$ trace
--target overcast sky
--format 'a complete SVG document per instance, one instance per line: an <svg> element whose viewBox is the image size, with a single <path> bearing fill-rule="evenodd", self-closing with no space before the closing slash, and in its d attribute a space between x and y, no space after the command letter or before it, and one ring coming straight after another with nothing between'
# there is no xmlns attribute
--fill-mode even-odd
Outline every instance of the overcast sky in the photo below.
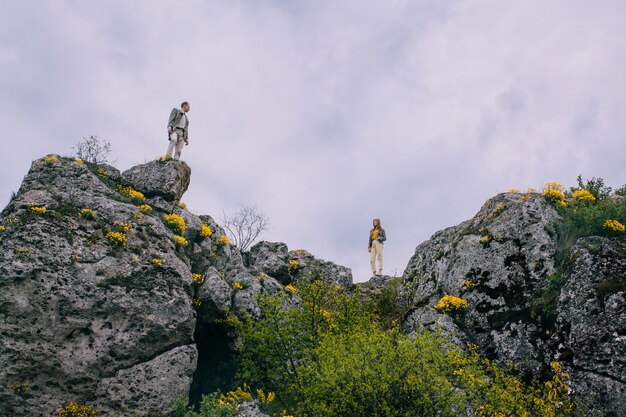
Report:
<svg viewBox="0 0 626 417"><path fill-rule="evenodd" d="M332 0L170 1L4 0L0 20L0 121L4 160L0 167L0 205L4 207L34 160L49 153L67 155L82 137L94 134L111 141L113 164L122 171L166 153L166 122L171 109L188 99L191 143L182 156L192 169L192 184L183 199L192 211L217 217L254 203L269 216L272 228L263 236L266 240L286 242L290 249L305 248L317 256L351 267L357 282L370 277L367 238L373 217L380 217L389 238L385 245L385 272L401 274L416 246L437 231L474 216L486 199L510 188L540 187L549 180L573 186L577 175L601 177L614 188L626 184L626 1L472 1Z"/></svg>

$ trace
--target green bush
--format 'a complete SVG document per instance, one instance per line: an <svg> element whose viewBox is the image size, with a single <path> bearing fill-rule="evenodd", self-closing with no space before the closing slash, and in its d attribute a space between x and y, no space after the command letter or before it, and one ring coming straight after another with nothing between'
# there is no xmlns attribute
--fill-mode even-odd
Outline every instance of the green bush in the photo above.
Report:
<svg viewBox="0 0 626 417"><path fill-rule="evenodd" d="M584 184L580 175L577 179L580 187L569 189L573 192L580 190L589 190L596 198L596 202L575 201L570 199L565 207L555 206L562 218L557 230L558 238L556 257L556 266L562 268L565 260L576 240L582 237L601 236L626 239L626 233L614 231L604 226L607 220L616 220L622 224L626 224L626 198L618 198L626 187L621 188L611 195L611 188L605 186L602 178L589 180Z"/></svg>
<svg viewBox="0 0 626 417"><path fill-rule="evenodd" d="M510 369L504 370L481 358L473 349L467 354L440 333L422 332L412 338L402 334L396 326L385 328L359 300L342 291L319 282L298 285L299 304L289 295L272 298L263 295L260 300L262 315L258 321L230 319L241 335L240 377L254 386L261 386L275 391L281 409L293 415L314 417L339 416L486 416L571 416L574 409L572 401L568 396L567 375L563 374L558 364L553 366L553 378L545 384L526 385L513 375Z"/></svg>

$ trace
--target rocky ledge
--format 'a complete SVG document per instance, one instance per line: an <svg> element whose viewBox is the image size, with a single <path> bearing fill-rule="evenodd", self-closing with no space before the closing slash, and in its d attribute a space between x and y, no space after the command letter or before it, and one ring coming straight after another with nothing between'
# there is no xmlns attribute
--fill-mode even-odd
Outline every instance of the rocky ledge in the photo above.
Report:
<svg viewBox="0 0 626 417"><path fill-rule="evenodd" d="M111 166L89 166L77 160L51 156L35 161L15 196L1 214L0 273L0 416L51 415L69 401L89 402L109 415L166 416L177 398L189 398L192 383L196 393L208 392L214 381L207 377L215 364L211 357L216 352L232 353L232 341L214 326L226 313L258 315L257 294L283 291L283 283L291 282L297 274L317 265L343 270L342 284L351 285L350 270L309 257L296 268L284 244L264 242L256 246L252 264L246 266L241 252L224 238L225 232L209 215L195 215L178 202L190 183L191 170L183 161L153 161L121 173ZM274 257L272 248L279 248L280 256ZM170 222L164 216L175 215Z"/></svg>

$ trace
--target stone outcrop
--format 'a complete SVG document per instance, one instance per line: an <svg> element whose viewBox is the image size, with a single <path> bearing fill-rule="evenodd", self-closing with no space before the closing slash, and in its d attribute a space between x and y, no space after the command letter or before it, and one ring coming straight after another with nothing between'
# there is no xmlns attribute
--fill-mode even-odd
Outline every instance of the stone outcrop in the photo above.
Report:
<svg viewBox="0 0 626 417"><path fill-rule="evenodd" d="M190 185L191 169L185 162L170 159L162 161L154 161L133 167L126 171L122 175L122 180L128 185L143 193L147 197L161 197L167 201L179 201ZM167 169L163 168L167 165Z"/></svg>
<svg viewBox="0 0 626 417"><path fill-rule="evenodd" d="M319 279L334 285L339 285L345 288L351 288L353 281L351 269L331 262L318 259L306 250L295 250L289 251L287 245L281 242L273 242L261 241L252 247L249 254L250 269L257 272L266 274L284 284L288 284L299 279Z"/></svg>
<svg viewBox="0 0 626 417"><path fill-rule="evenodd" d="M417 328L433 328L438 326L451 334L460 344L475 343L482 353L499 361L511 361L521 368L522 372L540 378L545 375L550 361L560 361L573 378L574 390L582 392L586 399L594 397L591 415L625 415L624 395L626 384L626 304L623 279L626 275L626 253L623 242L604 239L581 240L572 249L564 271L556 267L557 238L554 226L560 219L553 207L540 195L509 193L499 195L487 201L474 218L439 232L417 247L405 270L399 296L411 300L412 309L404 318L401 325L406 333L414 332ZM464 313L459 315L442 314L433 307L447 294L467 300L468 306ZM549 288L560 287L561 291L551 295Z"/></svg>
<svg viewBox="0 0 626 417"><path fill-rule="evenodd" d="M272 294L283 290L283 286L261 268L247 268L238 249L221 238L226 233L210 216L193 214L178 202L189 185L191 170L183 161L155 161L134 167L123 173L110 166L90 166L68 158L55 157L35 161L15 196L0 216L0 313L0 417L51 415L69 401L92 403L106 415L166 416L177 398L211 392L223 382L214 371L233 354L233 338L217 323L229 313L259 315L257 296L264 292ZM186 229L175 232L187 241L185 246L175 242L175 234L164 221L164 215L173 213L185 220ZM249 415L261 415L250 405Z"/></svg>

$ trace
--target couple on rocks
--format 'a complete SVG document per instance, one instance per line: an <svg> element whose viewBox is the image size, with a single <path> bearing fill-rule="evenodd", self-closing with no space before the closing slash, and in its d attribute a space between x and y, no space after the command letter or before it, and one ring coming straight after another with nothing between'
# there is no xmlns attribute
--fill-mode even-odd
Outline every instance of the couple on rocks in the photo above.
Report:
<svg viewBox="0 0 626 417"><path fill-rule="evenodd" d="M166 155L166 157L173 158L179 161L183 146L189 145L188 130L189 120L186 113L190 110L190 104L185 100L181 105L181 109L173 108L170 114L167 127L169 143ZM370 262L373 275L381 275L383 266L383 243L386 239L385 231L381 226L380 219L377 218L373 220L373 227L369 235L368 251L371 255ZM376 258L379 264L378 273L376 270Z"/></svg>

